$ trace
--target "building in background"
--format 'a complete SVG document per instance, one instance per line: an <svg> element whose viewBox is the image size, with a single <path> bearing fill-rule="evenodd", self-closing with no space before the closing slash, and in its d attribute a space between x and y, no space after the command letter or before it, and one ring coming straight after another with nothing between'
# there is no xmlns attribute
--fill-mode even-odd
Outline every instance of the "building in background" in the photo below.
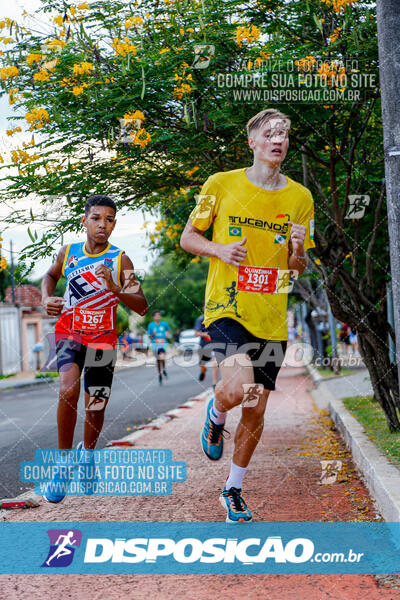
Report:
<svg viewBox="0 0 400 600"><path fill-rule="evenodd" d="M12 303L12 294L11 287L6 288L5 302L0 304L0 375L7 375L23 371L35 371L41 368L44 362L44 339L48 333L52 331L55 319L47 316L42 306L40 290L32 285L15 286L15 304Z"/></svg>

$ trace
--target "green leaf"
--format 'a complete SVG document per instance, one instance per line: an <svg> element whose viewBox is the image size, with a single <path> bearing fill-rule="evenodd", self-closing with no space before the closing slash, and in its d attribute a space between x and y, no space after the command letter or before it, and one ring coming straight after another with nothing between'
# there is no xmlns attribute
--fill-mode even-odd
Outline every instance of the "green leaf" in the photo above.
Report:
<svg viewBox="0 0 400 600"><path fill-rule="evenodd" d="M37 240L36 239L32 233L30 229L30 227L28 227L27 231L30 238L33 243Z"/></svg>
<svg viewBox="0 0 400 600"><path fill-rule="evenodd" d="M141 67L142 77L142 89L140 97L141 100L143 100L145 92L146 84L145 79L145 75L143 66Z"/></svg>
<svg viewBox="0 0 400 600"><path fill-rule="evenodd" d="M319 20L315 14L313 14L313 19L321 33L321 35L323 31L322 26L322 25Z"/></svg>
<svg viewBox="0 0 400 600"><path fill-rule="evenodd" d="M185 104L184 107L184 116L185 120L188 125L190 124L190 116L187 109L187 104Z"/></svg>

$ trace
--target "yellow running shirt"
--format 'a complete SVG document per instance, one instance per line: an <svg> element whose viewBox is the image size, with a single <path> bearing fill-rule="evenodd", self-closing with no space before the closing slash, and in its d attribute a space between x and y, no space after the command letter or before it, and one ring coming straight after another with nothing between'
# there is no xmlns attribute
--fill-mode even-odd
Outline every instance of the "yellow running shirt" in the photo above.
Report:
<svg viewBox="0 0 400 600"><path fill-rule="evenodd" d="M190 215L193 225L204 232L213 224L213 241L222 244L238 242L246 235L247 255L239 267L228 264L216 257L211 257L206 288L204 322L206 327L219 318L229 317L238 321L250 332L260 338L272 340L288 340L286 315L288 294L288 244L290 233L289 221L306 226L305 250L314 247L314 205L311 193L307 188L288 177L286 186L280 190L267 191L249 181L245 173L245 168L224 172L218 172L209 177L202 187L196 206Z"/></svg>

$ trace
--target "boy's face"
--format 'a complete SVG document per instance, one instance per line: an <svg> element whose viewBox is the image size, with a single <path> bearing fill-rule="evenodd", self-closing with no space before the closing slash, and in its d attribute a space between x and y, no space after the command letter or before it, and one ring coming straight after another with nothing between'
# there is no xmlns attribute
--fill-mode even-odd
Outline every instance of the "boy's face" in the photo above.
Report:
<svg viewBox="0 0 400 600"><path fill-rule="evenodd" d="M96 243L101 244L107 242L116 224L115 213L112 207L104 206L92 206L87 216L82 216L82 224L86 227L88 236L93 239Z"/></svg>
<svg viewBox="0 0 400 600"><path fill-rule="evenodd" d="M288 135L289 131L287 123L282 118L273 118L253 132L249 138L249 146L253 149L254 157L261 161L266 162L272 166L280 165L286 157L289 143Z"/></svg>

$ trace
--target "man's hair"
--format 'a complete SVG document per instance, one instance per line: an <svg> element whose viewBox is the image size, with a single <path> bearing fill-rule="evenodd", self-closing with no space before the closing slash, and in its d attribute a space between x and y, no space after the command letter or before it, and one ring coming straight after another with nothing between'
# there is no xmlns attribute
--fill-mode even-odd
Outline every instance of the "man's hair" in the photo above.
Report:
<svg viewBox="0 0 400 600"><path fill-rule="evenodd" d="M95 206L106 206L110 207L114 210L116 214L117 210L117 207L114 201L109 197L105 195L93 195L88 198L85 205L85 217L89 214L91 208Z"/></svg>
<svg viewBox="0 0 400 600"><path fill-rule="evenodd" d="M160 310L156 310L153 312L153 316L154 318L155 314L159 313L161 317L161 311Z"/></svg>
<svg viewBox="0 0 400 600"><path fill-rule="evenodd" d="M281 112L273 108L269 108L262 111L258 113L249 120L246 126L248 135L250 138L252 131L256 130L263 126L270 120L274 118L282 119L290 130L291 122L288 116Z"/></svg>

